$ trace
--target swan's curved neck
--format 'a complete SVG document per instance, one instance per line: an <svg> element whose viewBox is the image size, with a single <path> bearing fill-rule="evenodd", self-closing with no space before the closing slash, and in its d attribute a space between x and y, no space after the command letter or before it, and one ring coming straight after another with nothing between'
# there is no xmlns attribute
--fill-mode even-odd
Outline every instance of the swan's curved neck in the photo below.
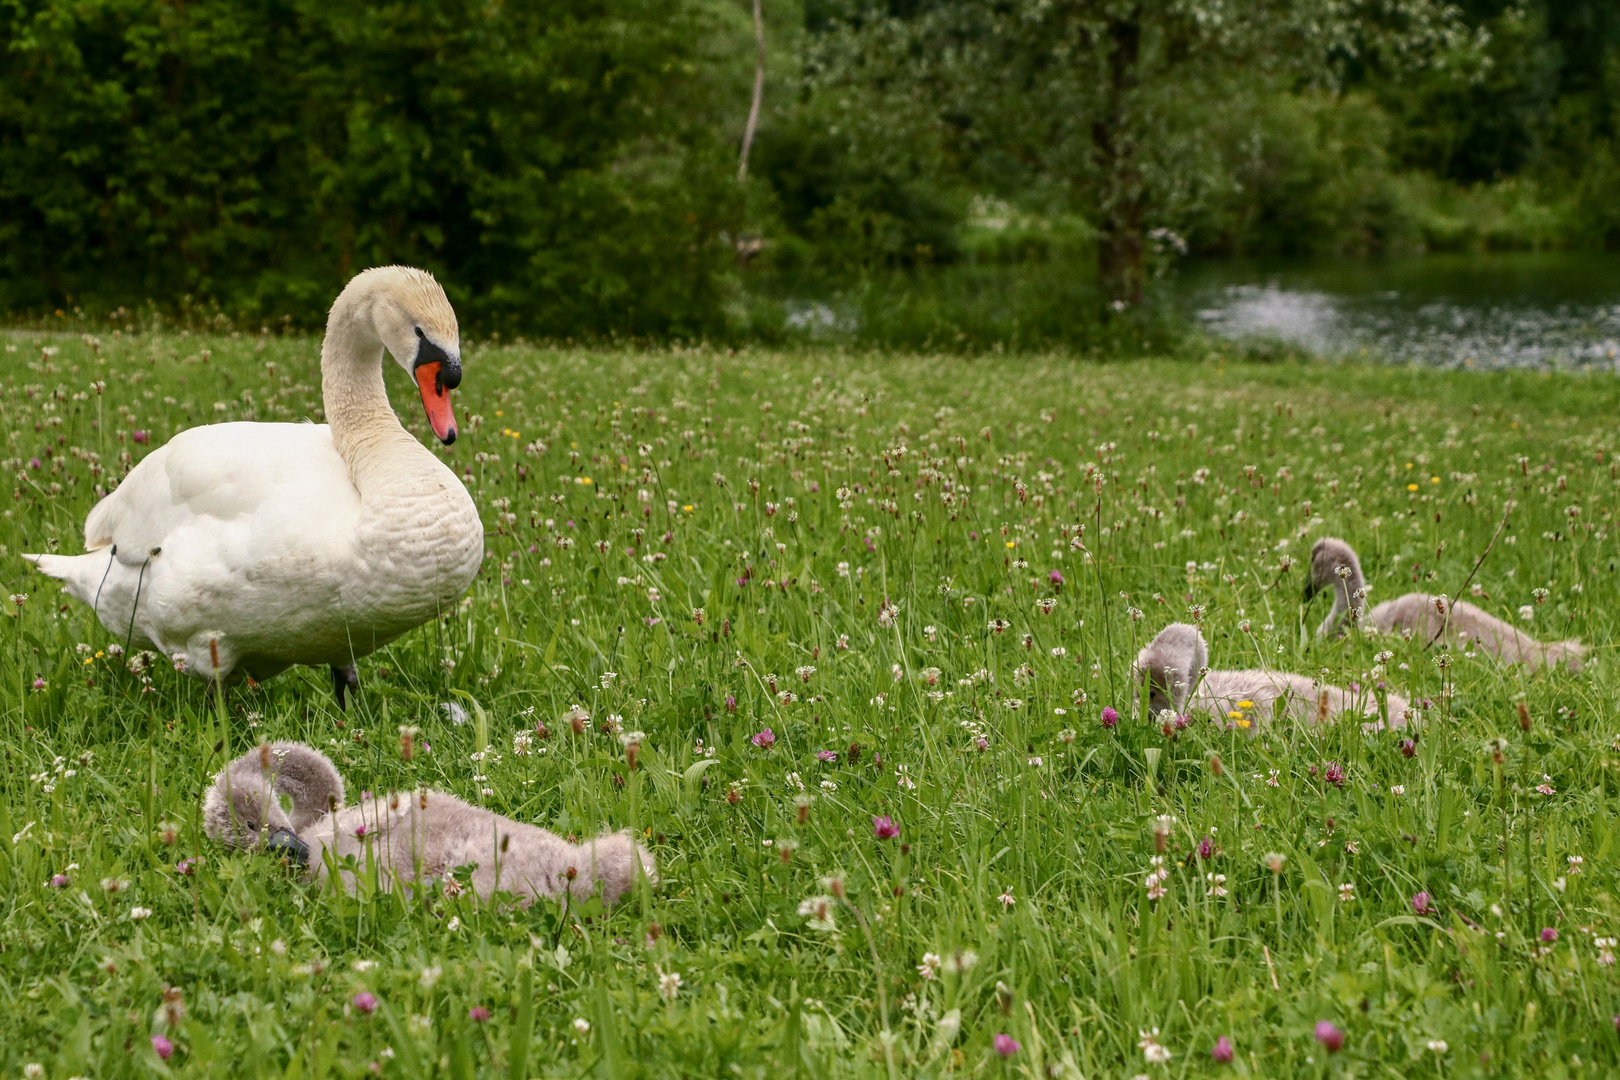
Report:
<svg viewBox="0 0 1620 1080"><path fill-rule="evenodd" d="M1334 601L1332 609L1318 630L1317 637L1327 637L1339 633L1347 617L1354 613L1350 620L1358 625L1365 607L1365 580L1359 564L1354 560L1348 563L1349 575L1344 577L1334 576Z"/></svg>
<svg viewBox="0 0 1620 1080"><path fill-rule="evenodd" d="M398 476L399 457L415 453L433 456L403 428L389 401L383 378L384 346L373 325L365 296L352 296L347 290L332 308L322 349L322 389L324 410L336 448L347 464L352 479L363 499L391 476Z"/></svg>

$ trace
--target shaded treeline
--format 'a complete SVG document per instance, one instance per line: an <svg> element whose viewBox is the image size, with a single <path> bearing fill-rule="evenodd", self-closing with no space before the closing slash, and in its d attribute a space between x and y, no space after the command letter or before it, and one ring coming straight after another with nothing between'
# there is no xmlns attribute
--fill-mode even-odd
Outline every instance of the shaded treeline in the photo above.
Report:
<svg viewBox="0 0 1620 1080"><path fill-rule="evenodd" d="M470 327L551 335L720 336L772 332L748 279L762 272L835 274L968 261L1060 260L1095 267L1073 291L1080 308L1135 307L1156 269L1184 252L1245 254L1608 245L1620 240L1620 11L1600 0L1367 3L1330 17L1308 0L1255 0L1217 5L1153 0L765 0L765 90L746 181L737 162L756 72L753 7L739 0L426 0L400 5L272 0L154 5L125 0L11 0L0 20L0 309L37 315L78 307L97 314L152 301L249 325L314 321L351 271L385 261L409 262L439 271Z"/></svg>

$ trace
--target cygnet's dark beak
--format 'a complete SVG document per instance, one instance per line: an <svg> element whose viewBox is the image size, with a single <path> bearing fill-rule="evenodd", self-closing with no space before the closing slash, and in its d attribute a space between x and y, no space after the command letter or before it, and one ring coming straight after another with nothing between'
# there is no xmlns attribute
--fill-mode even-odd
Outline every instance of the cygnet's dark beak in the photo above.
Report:
<svg viewBox="0 0 1620 1080"><path fill-rule="evenodd" d="M299 866L307 866L309 857L309 848L296 834L286 829L277 829L268 836L265 846L271 853L288 859Z"/></svg>

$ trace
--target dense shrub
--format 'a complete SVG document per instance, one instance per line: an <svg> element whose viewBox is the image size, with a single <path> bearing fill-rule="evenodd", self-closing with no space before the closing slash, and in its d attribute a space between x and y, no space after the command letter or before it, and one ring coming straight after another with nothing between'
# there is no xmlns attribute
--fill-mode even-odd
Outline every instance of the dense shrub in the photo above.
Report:
<svg viewBox="0 0 1620 1080"><path fill-rule="evenodd" d="M710 16L695 0L433 0L380 4L351 0L193 0L185 5L130 0L11 0L0 12L0 306L13 310L77 304L90 308L191 294L243 319L316 318L349 273L395 260L430 267L441 275L465 320L550 333L700 333L717 327L727 254L718 238L734 209L731 149L711 115L718 67L696 55Z"/></svg>

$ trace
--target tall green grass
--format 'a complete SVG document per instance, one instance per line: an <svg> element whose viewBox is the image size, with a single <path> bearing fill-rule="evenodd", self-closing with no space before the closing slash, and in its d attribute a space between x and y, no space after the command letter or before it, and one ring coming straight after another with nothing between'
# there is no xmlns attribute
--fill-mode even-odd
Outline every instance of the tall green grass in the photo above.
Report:
<svg viewBox="0 0 1620 1080"><path fill-rule="evenodd" d="M317 340L171 334L77 337L14 333L1 398L13 495L0 523L9 576L0 703L0 1075L76 1076L821 1076L1602 1075L1618 1066L1615 872L1614 383L1586 377L1197 362L1084 363L1053 354L971 359L818 351L574 351L469 344L453 464L485 511L489 561L459 609L363 662L359 704L337 713L321 671L228 690L222 729L208 692L155 657L137 674L90 615L22 567L18 551L79 549L78 527L99 491L182 427L219 420L319 418ZM198 832L198 795L223 758L271 737L308 740L336 758L354 792L428 783L565 834L634 827L656 852L662 880L612 911L481 903L469 895L322 894L258 855L220 851ZM1143 641L1197 606L1217 666L1269 665L1361 683L1384 648L1391 688L1428 703L1410 758L1395 734L1288 724L1253 736L1199 719L1172 739L1134 708L1128 665ZM1595 647L1585 674L1532 677L1461 652L1442 668L1421 640L1313 640L1323 609L1303 607L1301 565L1315 536L1341 534L1361 549L1377 598L1459 590L1512 500L1509 524L1476 577L1480 603L1544 636L1579 635ZM1166 896L1146 891L1159 817L1168 815ZM391 378L401 416L426 435L405 380ZM1346 1033L1337 1055L1312 1035L1321 1020ZM400 760L398 730L420 727L419 754ZM560 718L575 704L592 717L584 735ZM1236 1047L1230 1066L1210 1057L1221 1035ZM637 769L628 767L622 736L638 732Z"/></svg>

